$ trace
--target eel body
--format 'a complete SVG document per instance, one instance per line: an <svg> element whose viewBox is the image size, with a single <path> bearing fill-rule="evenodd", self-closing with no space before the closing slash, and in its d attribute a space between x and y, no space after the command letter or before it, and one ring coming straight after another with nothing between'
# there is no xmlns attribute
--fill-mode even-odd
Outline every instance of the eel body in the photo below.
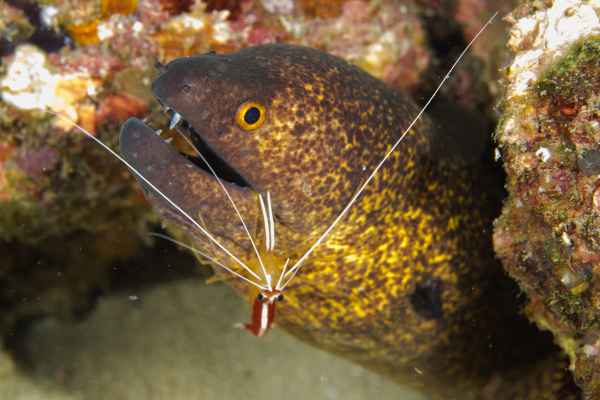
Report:
<svg viewBox="0 0 600 400"><path fill-rule="evenodd" d="M493 257L490 229L499 204L486 190L487 169L452 150L458 139L434 130L424 118L410 132L354 206L326 240L313 252L285 292L285 299L278 307L277 324L301 339L443 398L529 399L535 389L548 398L567 398L568 374L558 372L563 363L545 354L548 342L518 314L517 294ZM280 266L286 259L297 260L333 221L366 177L419 111L410 98L337 57L309 48L286 45L265 45L223 55L213 53L178 59L164 66L152 89L163 108L179 113L196 144L213 164L259 246L263 247L264 227L257 194L269 192L272 198L277 240L268 262ZM182 156L139 120L132 119L123 126L121 141L122 155L244 262L258 271L253 249L219 183L196 161ZM173 208L149 189L148 197L167 222L187 230L195 247L243 274L241 270ZM252 130L235 121L241 107L249 102L263 107L264 121ZM250 295L252 290L238 279L227 280L241 294ZM538 359L554 366L552 373Z"/></svg>

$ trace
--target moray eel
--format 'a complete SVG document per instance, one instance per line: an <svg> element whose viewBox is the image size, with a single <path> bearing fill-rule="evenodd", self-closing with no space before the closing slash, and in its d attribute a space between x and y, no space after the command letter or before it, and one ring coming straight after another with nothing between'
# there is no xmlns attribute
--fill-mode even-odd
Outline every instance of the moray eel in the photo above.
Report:
<svg viewBox="0 0 600 400"><path fill-rule="evenodd" d="M441 398L529 399L533 393L564 400L571 384L567 373L549 372L545 365L564 366L545 352L549 341L517 314L516 293L492 255L491 225L499 203L485 191L488 170L453 149L457 139L435 130L424 118L410 132L354 206L326 240L313 252L285 291L285 300L279 306L277 324L302 339ZM179 114L199 150L210 160L260 246L265 231L257 194L270 192L278 238L269 262L278 263L299 258L337 216L366 177L419 111L411 99L343 60L315 49L288 45L265 45L223 55L212 53L177 59L163 66L151 90L164 108ZM236 255L257 268L252 247L217 180L199 163L182 156L140 120L130 119L121 130L121 149L125 158ZM188 231L194 247L244 273L173 208L146 186L151 202L168 223ZM238 279L227 280L241 294L251 296L251 289ZM240 112L253 106L261 113L241 122Z"/></svg>

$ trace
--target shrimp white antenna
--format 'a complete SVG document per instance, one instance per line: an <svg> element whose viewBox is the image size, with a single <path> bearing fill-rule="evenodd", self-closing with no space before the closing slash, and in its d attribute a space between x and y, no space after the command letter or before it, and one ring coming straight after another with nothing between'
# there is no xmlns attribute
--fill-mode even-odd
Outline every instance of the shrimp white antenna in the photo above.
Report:
<svg viewBox="0 0 600 400"><path fill-rule="evenodd" d="M271 246L270 250L273 250L275 247L275 224L273 212L272 208L272 204L270 192L267 191L267 206L270 226Z"/></svg>
<svg viewBox="0 0 600 400"><path fill-rule="evenodd" d="M276 290L282 290L281 284L285 276L287 267L289 263L290 259L288 258L284 264L282 268L282 272L281 272L280 276L276 285Z"/></svg>
<svg viewBox="0 0 600 400"><path fill-rule="evenodd" d="M269 218L267 214L267 209L265 205L262 194L259 193L259 201L264 223L265 239L265 246L266 250L270 250L271 246L271 238L270 233L271 231L269 225Z"/></svg>
<svg viewBox="0 0 600 400"><path fill-rule="evenodd" d="M265 247L267 251L272 251L275 246L275 225L274 216L272 208L272 204L270 192L266 192L266 202L264 199L262 194L259 194L259 199L261 211L263 215L264 226L265 234Z"/></svg>
<svg viewBox="0 0 600 400"><path fill-rule="evenodd" d="M141 173L135 168L130 163L99 139L86 130L78 124L67 117L49 110L45 111L62 119L68 122L77 128L89 138L93 140L104 149L126 166L139 178L152 189L157 193L175 209L188 220L201 232L207 237L224 252L229 256L247 272L255 278L261 281L261 278L251 269L235 256L195 220L178 205L160 190Z"/></svg>
<svg viewBox="0 0 600 400"><path fill-rule="evenodd" d="M428 100L416 116L389 150L367 178L355 193L345 207L324 232L315 242L298 260L289 270L286 274L291 276L282 286L281 289L285 288L295 276L301 265L312 252L322 243L355 203L358 198L363 192L365 188L375 177L383 165L389 158L423 114L437 95L446 81L467 52L482 33L493 21L499 12L495 12L471 40L453 64Z"/></svg>
<svg viewBox="0 0 600 400"><path fill-rule="evenodd" d="M225 186L220 179L213 168L208 161L196 147L188 137L177 129L178 134L194 149L199 158L203 161L219 184L228 199L239 219L250 241L257 258L266 283L269 279L269 275L267 272L257 247L241 214L237 206ZM175 126L181 118L180 114L176 113L171 121L171 126L175 120Z"/></svg>
<svg viewBox="0 0 600 400"><path fill-rule="evenodd" d="M266 286L261 285L245 277L226 266L222 263L214 258L195 248L173 238L159 233L151 232L149 236L160 238L167 241L171 242L179 246L189 250L203 257L239 278L261 290L269 290Z"/></svg>

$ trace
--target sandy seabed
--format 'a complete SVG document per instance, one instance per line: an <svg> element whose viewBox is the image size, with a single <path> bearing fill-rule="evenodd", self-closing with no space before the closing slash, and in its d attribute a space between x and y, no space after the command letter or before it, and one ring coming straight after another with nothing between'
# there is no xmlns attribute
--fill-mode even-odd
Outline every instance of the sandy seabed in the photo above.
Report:
<svg viewBox="0 0 600 400"><path fill-rule="evenodd" d="M209 285L197 280L182 280L137 293L124 293L103 298L91 315L81 322L68 323L47 319L35 324L23 342L20 356L30 364L30 368L19 368L9 363L0 369L0 399L23 400L79 400L228 399L336 399L353 400L374 398L381 399L422 400L422 397L347 361L308 346L276 329L260 340L232 326L249 318L247 307L224 285Z"/></svg>

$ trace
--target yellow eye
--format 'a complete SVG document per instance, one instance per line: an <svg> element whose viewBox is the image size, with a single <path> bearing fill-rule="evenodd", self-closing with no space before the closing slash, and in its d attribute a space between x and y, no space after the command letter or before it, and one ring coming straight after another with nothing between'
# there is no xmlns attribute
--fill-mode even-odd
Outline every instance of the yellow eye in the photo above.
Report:
<svg viewBox="0 0 600 400"><path fill-rule="evenodd" d="M266 111L265 107L261 104L253 101L249 101L242 104L238 109L236 115L236 122L243 130L250 131L256 129L263 125L265 121L266 115Z"/></svg>

